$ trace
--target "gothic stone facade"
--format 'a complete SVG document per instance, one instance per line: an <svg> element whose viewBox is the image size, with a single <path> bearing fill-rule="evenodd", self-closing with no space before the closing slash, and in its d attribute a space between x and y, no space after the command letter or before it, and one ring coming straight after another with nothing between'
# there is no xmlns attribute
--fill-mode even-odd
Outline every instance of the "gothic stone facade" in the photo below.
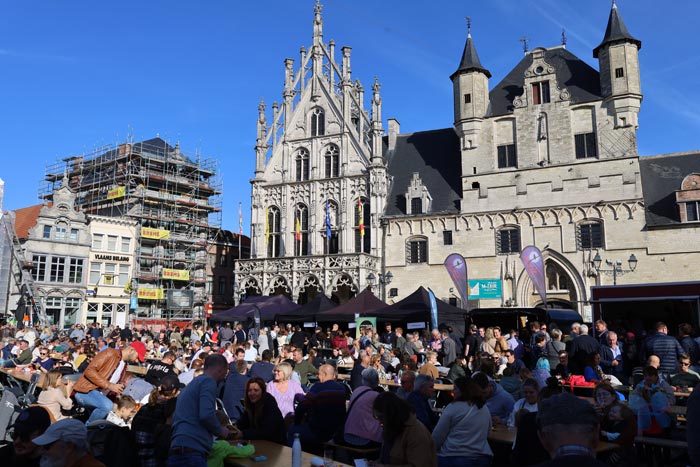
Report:
<svg viewBox="0 0 700 467"><path fill-rule="evenodd" d="M268 126L262 103L258 125L257 165L252 194L254 259L237 263L238 287L251 293L286 293L298 300L311 287L330 296L345 285L350 293L366 285L366 274L393 272L392 293L398 299L413 292L418 285L430 286L443 300L455 297L443 263L448 254L459 252L467 261L470 279L492 279L500 282L503 292L500 298L479 301L481 306L535 306L540 300L517 256L523 247L536 244L544 253L549 302L585 311L591 285L612 283L610 278L595 270L590 262L597 252L605 259L626 261L633 253L638 260L636 272L618 276L619 284L695 280L692 265L698 261L699 230L695 184L699 165L697 153L639 158L635 141L642 98L638 53L642 43L628 32L617 7L613 5L602 42L592 51L600 66L597 71L562 46L532 49L497 85L490 85L491 73L481 64L470 30L458 69L452 74L454 127L401 135L399 120L389 118L388 133L381 144L381 101L378 82L373 86L371 115L363 111L363 89L349 77L350 48L343 48L343 66L334 63L334 44L323 44L320 7L315 8L314 43L308 56L302 50L302 62L312 61L310 75L292 73L293 62L287 59L284 99L281 107L274 103L274 121ZM339 241L325 243L325 202L329 200L332 231ZM359 199L366 219L366 237L358 237L358 218L355 207ZM324 58L338 78L321 73ZM325 118L325 129L319 132L318 114ZM338 153L338 163L329 154L329 148ZM301 237L295 225L301 219Z"/></svg>

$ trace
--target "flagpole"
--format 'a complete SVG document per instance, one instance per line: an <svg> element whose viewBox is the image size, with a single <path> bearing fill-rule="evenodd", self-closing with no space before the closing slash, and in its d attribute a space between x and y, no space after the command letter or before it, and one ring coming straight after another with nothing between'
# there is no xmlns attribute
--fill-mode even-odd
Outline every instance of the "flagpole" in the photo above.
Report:
<svg viewBox="0 0 700 467"><path fill-rule="evenodd" d="M242 214L241 207L242 203L240 201L239 203L239 225L238 246L238 258L240 261L241 257L241 246L242 226Z"/></svg>

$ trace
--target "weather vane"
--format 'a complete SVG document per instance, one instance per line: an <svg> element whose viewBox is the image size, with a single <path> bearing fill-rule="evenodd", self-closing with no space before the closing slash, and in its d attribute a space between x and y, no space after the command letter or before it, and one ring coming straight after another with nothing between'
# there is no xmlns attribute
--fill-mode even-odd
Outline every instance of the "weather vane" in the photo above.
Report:
<svg viewBox="0 0 700 467"><path fill-rule="evenodd" d="M529 48L528 45L528 40L526 36L525 35L518 41L521 42L523 45L523 49L524 53L527 53Z"/></svg>
<svg viewBox="0 0 700 467"><path fill-rule="evenodd" d="M566 46L567 41L566 32L565 34L565 29L562 29L561 38L561 44L564 46Z"/></svg>
<svg viewBox="0 0 700 467"><path fill-rule="evenodd" d="M471 26L471 18L469 16L465 17L465 18L467 22L468 34L470 34Z"/></svg>

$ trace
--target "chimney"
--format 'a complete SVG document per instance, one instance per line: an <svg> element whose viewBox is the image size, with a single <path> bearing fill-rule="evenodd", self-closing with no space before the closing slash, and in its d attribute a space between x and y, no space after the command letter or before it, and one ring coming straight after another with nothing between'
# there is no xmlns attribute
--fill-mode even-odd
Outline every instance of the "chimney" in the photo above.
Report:
<svg viewBox="0 0 700 467"><path fill-rule="evenodd" d="M388 118L388 151L394 151L396 147L397 136L399 135L400 131L400 124L398 120L394 118Z"/></svg>

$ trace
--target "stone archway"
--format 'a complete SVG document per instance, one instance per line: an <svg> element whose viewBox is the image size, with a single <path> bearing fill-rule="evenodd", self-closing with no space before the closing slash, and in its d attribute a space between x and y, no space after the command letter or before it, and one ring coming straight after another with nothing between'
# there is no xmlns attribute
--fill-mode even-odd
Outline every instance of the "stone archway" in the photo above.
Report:
<svg viewBox="0 0 700 467"><path fill-rule="evenodd" d="M279 295L284 295L291 300L292 292L288 282L286 278L282 276L276 276L269 282L266 295L270 296Z"/></svg>
<svg viewBox="0 0 700 467"><path fill-rule="evenodd" d="M353 298L357 295L358 288L349 275L345 274L340 274L334 278L331 290L331 300L337 303L342 304Z"/></svg>
<svg viewBox="0 0 700 467"><path fill-rule="evenodd" d="M561 254L552 250L544 250L543 254L545 267L545 281L547 289L547 303L549 307L574 309L580 313L583 313L583 304L587 299L583 280L577 269ZM520 273L517 280L517 295L520 306L527 307L543 306L542 301L527 273L523 268Z"/></svg>
<svg viewBox="0 0 700 467"><path fill-rule="evenodd" d="M315 298L319 293L323 293L323 289L321 285L320 280L314 275L305 275L300 283L297 304L303 305L309 302Z"/></svg>

